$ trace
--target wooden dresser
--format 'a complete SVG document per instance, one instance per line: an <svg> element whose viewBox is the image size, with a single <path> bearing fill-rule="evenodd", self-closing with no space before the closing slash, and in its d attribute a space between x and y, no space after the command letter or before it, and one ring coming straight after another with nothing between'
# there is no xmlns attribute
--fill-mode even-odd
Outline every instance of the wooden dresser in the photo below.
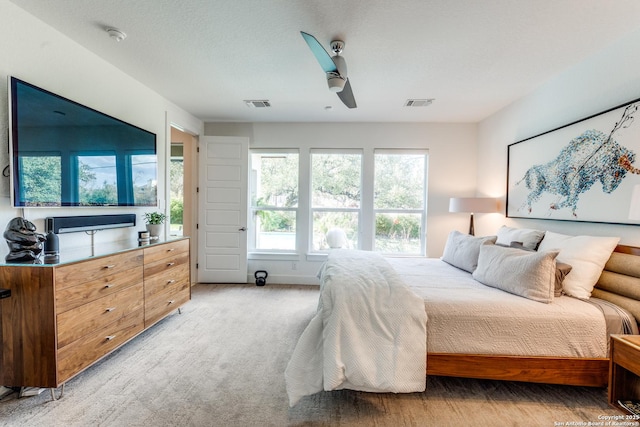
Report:
<svg viewBox="0 0 640 427"><path fill-rule="evenodd" d="M160 320L190 300L191 296L189 265L189 238L183 238L130 249L121 249L109 254L50 265L18 264L0 264L0 286L11 290L11 297L0 300L1 315L0 385L9 386L56 388L83 370Z"/></svg>

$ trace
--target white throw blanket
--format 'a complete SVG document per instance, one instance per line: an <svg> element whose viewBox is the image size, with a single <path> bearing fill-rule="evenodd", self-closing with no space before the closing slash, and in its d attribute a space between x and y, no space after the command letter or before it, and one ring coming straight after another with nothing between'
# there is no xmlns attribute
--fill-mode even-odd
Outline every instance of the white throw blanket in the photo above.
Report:
<svg viewBox="0 0 640 427"><path fill-rule="evenodd" d="M303 397L324 390L349 389L372 392L394 392L399 393L424 391L426 386L426 325L427 317L423 300L412 292L383 257L373 252L339 250L331 252L321 272L321 286L318 311L299 339L285 373L286 386L291 407Z"/></svg>

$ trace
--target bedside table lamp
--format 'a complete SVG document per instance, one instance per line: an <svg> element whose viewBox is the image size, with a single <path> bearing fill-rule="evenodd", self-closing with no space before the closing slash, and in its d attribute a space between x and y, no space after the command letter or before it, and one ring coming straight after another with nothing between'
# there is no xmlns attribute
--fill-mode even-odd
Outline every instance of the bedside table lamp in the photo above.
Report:
<svg viewBox="0 0 640 427"><path fill-rule="evenodd" d="M469 198L450 198L449 208L449 212L456 213L463 212L470 213L469 235L474 235L474 213L493 213L498 212L498 200L495 198L487 198L471 197Z"/></svg>

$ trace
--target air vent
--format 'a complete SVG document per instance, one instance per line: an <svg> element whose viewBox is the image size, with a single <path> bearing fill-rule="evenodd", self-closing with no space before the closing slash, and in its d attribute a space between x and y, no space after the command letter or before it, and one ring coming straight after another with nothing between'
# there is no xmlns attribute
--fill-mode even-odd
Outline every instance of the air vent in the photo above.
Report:
<svg viewBox="0 0 640 427"><path fill-rule="evenodd" d="M434 100L433 98L429 99L409 99L405 102L404 106L407 107L423 107L431 105Z"/></svg>
<svg viewBox="0 0 640 427"><path fill-rule="evenodd" d="M245 104L250 108L262 108L271 107L271 104L269 100L244 100Z"/></svg>

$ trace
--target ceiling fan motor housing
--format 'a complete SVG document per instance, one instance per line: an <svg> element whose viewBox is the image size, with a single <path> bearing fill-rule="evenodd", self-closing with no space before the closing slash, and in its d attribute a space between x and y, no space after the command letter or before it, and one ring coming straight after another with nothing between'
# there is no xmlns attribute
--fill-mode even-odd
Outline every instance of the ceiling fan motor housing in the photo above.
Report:
<svg viewBox="0 0 640 427"><path fill-rule="evenodd" d="M327 72L327 81L329 89L334 92L339 92L343 90L347 77L347 67L346 62L342 56L336 55L331 58L333 61L337 69L337 72Z"/></svg>

